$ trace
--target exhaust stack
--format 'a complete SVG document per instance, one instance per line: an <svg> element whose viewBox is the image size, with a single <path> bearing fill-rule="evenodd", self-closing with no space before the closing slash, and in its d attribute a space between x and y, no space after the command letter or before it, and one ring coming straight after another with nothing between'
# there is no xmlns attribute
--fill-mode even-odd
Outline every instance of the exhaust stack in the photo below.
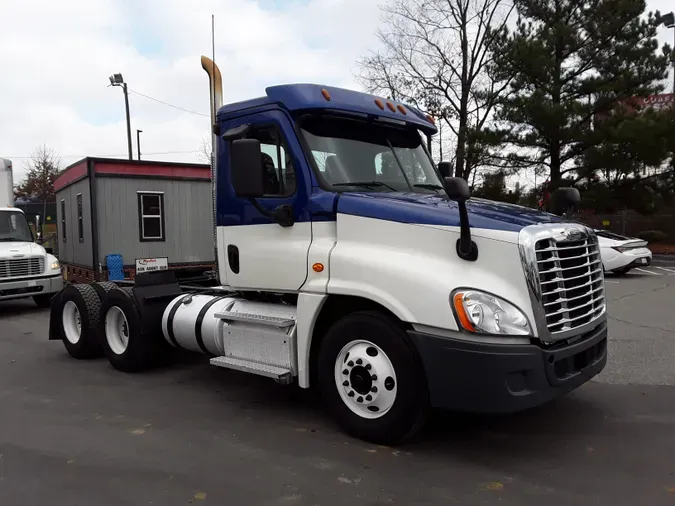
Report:
<svg viewBox="0 0 675 506"><path fill-rule="evenodd" d="M201 63L202 67L207 73L209 77L210 91L211 121L212 128L216 122L216 114L218 110L222 105L223 100L222 93L222 78L220 70L213 60L206 56L201 56ZM215 143L213 146L213 150L215 150Z"/></svg>

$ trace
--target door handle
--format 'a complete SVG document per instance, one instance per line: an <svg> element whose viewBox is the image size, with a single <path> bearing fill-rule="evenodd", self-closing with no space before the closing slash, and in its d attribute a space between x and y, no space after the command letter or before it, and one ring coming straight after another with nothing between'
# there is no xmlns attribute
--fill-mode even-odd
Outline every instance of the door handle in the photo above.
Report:
<svg viewBox="0 0 675 506"><path fill-rule="evenodd" d="M235 245L227 245L227 252L228 262L229 266L233 273L238 274L240 270L239 253L238 247Z"/></svg>

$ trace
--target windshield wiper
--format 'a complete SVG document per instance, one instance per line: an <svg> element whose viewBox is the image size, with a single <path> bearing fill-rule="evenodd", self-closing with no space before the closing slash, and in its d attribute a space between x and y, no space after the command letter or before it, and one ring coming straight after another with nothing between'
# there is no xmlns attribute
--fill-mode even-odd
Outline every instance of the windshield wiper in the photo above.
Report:
<svg viewBox="0 0 675 506"><path fill-rule="evenodd" d="M380 181L372 181L368 182L351 182L335 183L331 186L345 186L370 187L379 187L384 186L392 191L396 191L394 188L387 184Z"/></svg>
<svg viewBox="0 0 675 506"><path fill-rule="evenodd" d="M7 238L0 238L0 242L32 242L31 239L21 238L15 238L9 237Z"/></svg>
<svg viewBox="0 0 675 506"><path fill-rule="evenodd" d="M412 186L426 189L437 190L441 190L445 189L441 186L436 184L426 183L418 183L420 184L415 184Z"/></svg>

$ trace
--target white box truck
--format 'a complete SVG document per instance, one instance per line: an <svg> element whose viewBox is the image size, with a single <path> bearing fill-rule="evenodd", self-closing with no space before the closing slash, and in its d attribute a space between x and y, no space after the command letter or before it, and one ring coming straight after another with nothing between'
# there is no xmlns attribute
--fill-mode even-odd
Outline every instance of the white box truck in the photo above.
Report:
<svg viewBox="0 0 675 506"><path fill-rule="evenodd" d="M48 308L52 297L64 287L63 279L60 266L57 258L36 242L23 211L14 206L14 180L11 160L0 158L0 302L6 300L32 297L38 307Z"/></svg>
<svg viewBox="0 0 675 506"><path fill-rule="evenodd" d="M424 139L437 131L431 119L414 107L351 90L306 84L267 87L266 96L221 106L220 73L210 58L202 57L202 65L211 78L214 146L213 182L214 234L220 288L180 287L169 270L140 274L132 288L106 283L67 286L52 302L49 339L62 341L71 356L82 360L104 354L118 371L137 372L161 362L171 347L206 354L212 365L269 377L280 383L317 388L334 418L350 433L365 440L390 444L404 440L421 427L431 408L498 413L521 411L547 402L581 386L605 368L607 357L607 331L604 280L597 239L594 230L552 214L508 204L471 198L466 180L449 176L449 163L433 164ZM579 201L579 191L566 189L562 201Z"/></svg>

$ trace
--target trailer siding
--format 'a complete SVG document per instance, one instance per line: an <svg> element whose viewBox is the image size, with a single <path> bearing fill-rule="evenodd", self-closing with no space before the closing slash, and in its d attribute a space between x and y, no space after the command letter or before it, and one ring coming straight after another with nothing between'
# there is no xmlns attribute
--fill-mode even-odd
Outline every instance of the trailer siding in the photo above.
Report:
<svg viewBox="0 0 675 506"><path fill-rule="evenodd" d="M133 265L136 258L167 257L170 264L183 263L214 263L213 228L213 221L211 209L211 181L172 180L114 177L96 177L99 249L101 265L106 266L105 254L115 253L122 255L125 265ZM150 242L141 241L139 237L139 215L138 192L164 192L164 241Z"/></svg>
<svg viewBox="0 0 675 506"><path fill-rule="evenodd" d="M86 178L56 192L56 204L58 243L59 258L61 262L75 264L93 268L92 241L92 219L91 214L89 180ZM83 220L82 233L82 242L80 242L78 224L77 194L82 194L82 216ZM65 200L66 243L63 242L62 223L62 200Z"/></svg>

